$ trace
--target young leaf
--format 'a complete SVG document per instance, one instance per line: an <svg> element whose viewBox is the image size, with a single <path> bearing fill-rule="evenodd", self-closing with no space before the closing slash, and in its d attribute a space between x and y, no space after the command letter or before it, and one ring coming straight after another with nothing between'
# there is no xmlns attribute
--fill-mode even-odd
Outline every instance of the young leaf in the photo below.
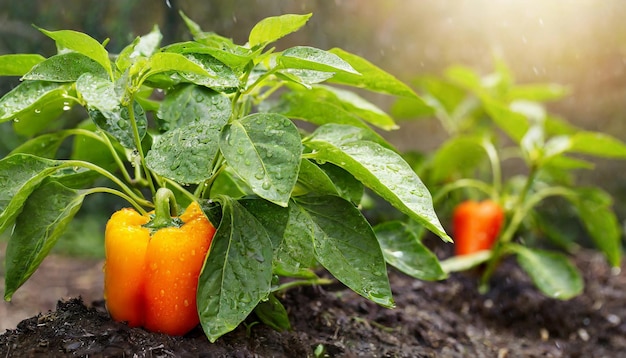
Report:
<svg viewBox="0 0 626 358"><path fill-rule="evenodd" d="M117 57L115 63L117 68L122 72L123 72L132 65L136 58L141 57L150 57L158 50L163 36L162 35L157 25L155 25L150 33L137 38L129 45L124 48Z"/></svg>
<svg viewBox="0 0 626 358"><path fill-rule="evenodd" d="M106 71L111 79L113 78L111 64L108 53L104 47L97 41L86 34L71 30L50 31L40 28L39 30L55 41L59 50L68 49L82 54L92 59L100 64Z"/></svg>
<svg viewBox="0 0 626 358"><path fill-rule="evenodd" d="M514 111L504 104L488 97L483 97L482 102L487 112L496 125L506 133L510 137L514 140L519 143L530 127L529 121L524 115Z"/></svg>
<svg viewBox="0 0 626 358"><path fill-rule="evenodd" d="M297 128L288 118L276 113L256 113L227 124L222 131L219 144L221 151L228 163L233 169L250 187L256 194L270 201L282 206L286 206L297 179L302 150L300 135Z"/></svg>
<svg viewBox="0 0 626 358"><path fill-rule="evenodd" d="M306 196L295 198L296 202L302 212L302 219L308 219L314 238L314 252L317 259L333 276L357 293L370 300L385 307L394 307L383 254L371 226L353 204L337 196Z"/></svg>
<svg viewBox="0 0 626 358"><path fill-rule="evenodd" d="M60 162L52 160L41 158L26 154L13 154L0 160L0 233L13 223L14 219L21 211L24 203L36 187L48 176L59 169Z"/></svg>
<svg viewBox="0 0 626 358"><path fill-rule="evenodd" d="M559 100L569 94L569 88L560 85L549 83L551 84L539 84L517 85L509 89L506 95L506 100L510 101L522 99L532 101L542 102Z"/></svg>
<svg viewBox="0 0 626 358"><path fill-rule="evenodd" d="M21 76L25 74L30 71L32 67L45 60L45 57L38 54L8 54L4 55L0 55L0 76Z"/></svg>
<svg viewBox="0 0 626 358"><path fill-rule="evenodd" d="M622 159L626 159L626 144L616 138L609 135L597 132L579 131L571 136L571 146L570 151L602 157L609 158Z"/></svg>
<svg viewBox="0 0 626 358"><path fill-rule="evenodd" d="M429 165L431 169L431 181L439 183L457 174L466 174L482 163L487 159L485 151L481 144L481 138L466 136L458 136L450 139L443 144L436 152L432 161Z"/></svg>
<svg viewBox="0 0 626 358"><path fill-rule="evenodd" d="M338 48L334 48L328 51L337 56L349 64L358 73L342 72L337 72L330 81L336 83L355 87L364 88L371 91L378 92L405 97L410 97L418 101L422 101L418 95L408 86L390 74L362 58L358 56Z"/></svg>
<svg viewBox="0 0 626 358"><path fill-rule="evenodd" d="M450 237L446 234L437 217L433 207L431 195L420 179L408 164L404 161L400 155L373 142L360 139L358 134L354 133L354 127L331 124L327 124L318 128L311 136L305 139L304 144L314 151L313 155L316 160L324 162L328 161L343 168L399 210L423 225L446 241L451 241Z"/></svg>
<svg viewBox="0 0 626 358"><path fill-rule="evenodd" d="M386 262L391 265L410 276L423 280L440 280L446 278L446 274L442 269L436 256L426 247L421 243L415 232L404 223L399 221L392 221L380 224L374 227L374 231L382 249Z"/></svg>
<svg viewBox="0 0 626 358"><path fill-rule="evenodd" d="M167 132L158 139L146 156L146 163L150 169L160 175L178 182L188 184L195 184L200 183L210 178L213 170L212 163L219 149L218 139L220 134L220 130L228 118L220 122L199 121L190 123Z"/></svg>
<svg viewBox="0 0 626 358"><path fill-rule="evenodd" d="M70 100L63 97L68 94L69 86L64 84L39 81L28 81L20 84L0 99L0 122L4 122L12 119L21 122L30 122L34 117L49 118L58 115L59 112L52 110L58 107L59 99L69 105ZM43 106L46 106L46 112L42 112ZM62 112L64 105L59 108Z"/></svg>
<svg viewBox="0 0 626 358"><path fill-rule="evenodd" d="M578 295L582 292L584 285L582 278L576 267L569 262L566 256L559 253L541 250L530 249L516 244L515 249L517 256L517 260L520 265L529 276L542 293L550 297L562 300L567 300Z"/></svg>
<svg viewBox="0 0 626 358"><path fill-rule="evenodd" d="M262 322L275 330L279 332L290 330L291 328L287 311L280 301L276 298L274 294L270 294L267 301L260 302L254 310L255 313Z"/></svg>
<svg viewBox="0 0 626 358"><path fill-rule="evenodd" d="M612 200L610 196L602 190L598 188L577 188L578 196L575 198L568 197L572 202L576 208L583 223L592 240L599 250L603 252L610 264L615 267L620 267L622 249L621 238L621 229L616 215L611 208Z"/></svg>
<svg viewBox="0 0 626 358"><path fill-rule="evenodd" d="M233 199L223 196L218 198L222 205L222 219L213 239L210 250L199 278L197 297L198 312L203 330L211 342L236 328L270 292L272 275L272 245L269 237L263 226L243 207Z"/></svg>
<svg viewBox="0 0 626 358"><path fill-rule="evenodd" d="M306 24L312 14L301 15L289 14L279 16L264 18L254 26L250 32L249 37L249 45L253 48L260 45L264 46L277 40L291 33L296 31Z"/></svg>
<svg viewBox="0 0 626 358"><path fill-rule="evenodd" d="M69 189L54 181L49 181L33 191L24 204L24 208L17 218L15 229L8 243L6 251L5 300L10 300L13 294L35 271L54 245L81 206L85 195L75 190Z"/></svg>
<svg viewBox="0 0 626 358"><path fill-rule="evenodd" d="M285 50L279 58L280 62L284 68L312 70L330 72L345 72L353 74L360 75L350 64L343 60L338 56L329 52L317 48L302 46L297 46Z"/></svg>
<svg viewBox="0 0 626 358"><path fill-rule="evenodd" d="M222 63L226 65L241 74L241 69L249 63L256 54L249 49L235 45L229 40L227 43L224 39L225 46L210 46L204 43L209 41L205 36L204 40L197 40L201 42L186 42L176 43L163 48L163 51L184 54L205 54L210 55Z"/></svg>
<svg viewBox="0 0 626 358"><path fill-rule="evenodd" d="M53 56L34 66L28 73L23 76L22 80L35 80L57 82L75 82L82 74L87 72L107 80L107 72L99 63L88 57L82 54L74 52L69 52Z"/></svg>

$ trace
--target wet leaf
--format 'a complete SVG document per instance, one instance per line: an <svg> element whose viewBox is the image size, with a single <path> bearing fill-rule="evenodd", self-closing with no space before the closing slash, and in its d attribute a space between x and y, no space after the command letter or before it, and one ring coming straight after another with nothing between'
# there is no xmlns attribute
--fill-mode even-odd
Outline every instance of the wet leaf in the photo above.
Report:
<svg viewBox="0 0 626 358"><path fill-rule="evenodd" d="M202 327L206 335L211 342L236 328L253 310L261 300L270 294L272 274L272 245L269 237L263 226L243 207L233 199L223 196L218 199L222 206L222 219L213 239L212 244L199 280L197 297L198 310Z"/></svg>
<svg viewBox="0 0 626 358"><path fill-rule="evenodd" d="M182 85L167 94L160 106L157 115L157 121L160 130L164 132L179 127L198 121L204 121L208 123L213 123L220 126L224 125L231 115L231 104L229 98L221 93L204 88L192 85Z"/></svg>
<svg viewBox="0 0 626 358"><path fill-rule="evenodd" d="M15 291L34 273L60 237L69 223L80 208L84 199L84 195L75 190L69 189L54 181L48 181L33 191L24 204L24 208L17 218L15 228L7 245L6 257L5 291L4 296L5 300L10 300Z"/></svg>
<svg viewBox="0 0 626 358"><path fill-rule="evenodd" d="M88 57L82 54L74 52L70 52L53 56L34 66L28 73L23 76L23 80L35 80L57 82L74 82L84 73L88 73L106 79L108 75L105 69L99 63Z"/></svg>
<svg viewBox="0 0 626 358"><path fill-rule="evenodd" d="M45 118L50 119L56 118L63 110L64 105L59 106L59 101L68 103L73 102L68 99L63 99L64 96L68 94L69 87L65 84L40 81L28 81L20 84L0 99L0 122L4 122L10 120L15 120L19 122L28 123Z"/></svg>
<svg viewBox="0 0 626 358"><path fill-rule="evenodd" d="M312 47L302 46L298 46L287 49L283 52L279 59L280 62L284 68L312 70L330 72L345 72L359 75L359 73L347 62L343 60L338 56L332 53Z"/></svg>
<svg viewBox="0 0 626 358"><path fill-rule="evenodd" d="M362 58L358 56L338 48L332 48L329 52L337 56L349 64L354 69L356 73L344 72L339 72L329 81L332 82L366 89L371 91L406 97L411 97L417 100L421 100L419 96L407 85L390 74Z"/></svg>
<svg viewBox="0 0 626 358"><path fill-rule="evenodd" d="M226 122L227 118L220 122L196 121L169 131L162 135L156 142L146 156L146 163L150 169L162 176L184 184L200 183L210 178L213 170L212 164L219 148L218 140L222 126Z"/></svg>
<svg viewBox="0 0 626 358"><path fill-rule="evenodd" d="M363 134L355 131L354 127L332 124L328 124L318 128L311 136L305 139L304 144L313 150L315 159L322 162L330 162L344 169L395 207L426 227L446 241L451 241L438 219L434 210L430 193L410 166L396 153L374 142L363 140Z"/></svg>
<svg viewBox="0 0 626 358"><path fill-rule="evenodd" d="M417 234L403 222L395 221L391 221L375 226L374 230L382 249L386 262L408 275L421 280L440 280L446 278L446 274L441 267L437 258L430 250L421 243Z"/></svg>
<svg viewBox="0 0 626 358"><path fill-rule="evenodd" d="M0 211L0 233L10 226L21 211L24 203L30 195L43 180L54 172L59 169L61 162L38 157L27 154L12 154L0 160Z"/></svg>
<svg viewBox="0 0 626 358"><path fill-rule="evenodd" d="M67 49L80 53L92 59L101 65L112 79L112 72L111 63L109 59L109 55L105 48L97 41L88 35L83 33L71 30L48 31L39 27L40 31L55 41L60 52Z"/></svg>
<svg viewBox="0 0 626 358"><path fill-rule="evenodd" d="M300 220L312 231L315 257L333 276L355 292L376 303L386 307L394 306L385 263L382 252L372 228L356 207L351 203L337 196L306 196L295 198L298 208L301 212Z"/></svg>
<svg viewBox="0 0 626 358"><path fill-rule="evenodd" d="M230 167L249 185L253 192L262 197L281 206L286 206L297 179L302 150L300 135L297 128L288 118L276 113L256 113L234 121L224 127L220 139L220 149Z"/></svg>

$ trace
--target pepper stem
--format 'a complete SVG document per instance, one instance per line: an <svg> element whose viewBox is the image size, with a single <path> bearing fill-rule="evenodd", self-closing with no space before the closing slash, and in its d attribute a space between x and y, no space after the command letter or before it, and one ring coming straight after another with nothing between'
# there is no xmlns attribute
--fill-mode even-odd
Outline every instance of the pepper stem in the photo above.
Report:
<svg viewBox="0 0 626 358"><path fill-rule="evenodd" d="M173 193L170 189L161 187L157 190L154 201L155 207L155 213L151 221L144 226L154 229L157 229L174 226L180 226L178 222L176 201Z"/></svg>

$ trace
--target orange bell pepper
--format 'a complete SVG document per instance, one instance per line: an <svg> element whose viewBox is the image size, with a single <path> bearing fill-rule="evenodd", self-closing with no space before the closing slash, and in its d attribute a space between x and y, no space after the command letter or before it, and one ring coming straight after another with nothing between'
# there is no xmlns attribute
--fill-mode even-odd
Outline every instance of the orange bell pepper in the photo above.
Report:
<svg viewBox="0 0 626 358"><path fill-rule="evenodd" d="M193 202L179 218L172 218L174 222L183 222L181 227L174 226L152 229L145 226L152 218L142 215L130 208L125 208L113 214L107 224L105 234L105 243L104 294L107 308L112 318L117 321L125 321L132 327L141 326L151 331L175 335L183 335L195 327L199 322L196 304L196 297L198 278L213 237L216 230L203 213L198 204Z"/></svg>
<svg viewBox="0 0 626 358"><path fill-rule="evenodd" d="M464 255L491 249L497 238L504 221L504 213L499 204L491 200L485 200L480 202L474 201L465 201L461 203L454 209L453 216L453 231L455 246L455 255Z"/></svg>

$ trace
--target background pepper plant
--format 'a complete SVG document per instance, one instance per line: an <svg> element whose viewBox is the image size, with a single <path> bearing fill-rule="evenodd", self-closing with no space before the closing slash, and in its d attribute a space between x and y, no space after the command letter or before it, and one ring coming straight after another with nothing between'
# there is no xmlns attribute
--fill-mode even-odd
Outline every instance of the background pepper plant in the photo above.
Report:
<svg viewBox="0 0 626 358"><path fill-rule="evenodd" d="M254 26L245 45L202 29L182 13L194 40L162 46L158 28L132 42L118 54L109 54L103 44L83 33L67 30L41 32L55 41L59 53L48 58L33 54L0 55L0 75L21 76L22 82L0 100L0 121L13 121L15 132L31 138L0 161L0 231L14 227L7 247L5 297L9 301L15 292L36 270L90 193L110 193L126 199L141 215L154 208L153 198L159 188L171 189L180 208L196 201L217 229L199 279L197 297L198 313L204 331L211 342L235 328L254 310L263 321L279 329L289 328L286 312L273 293L295 285L325 282L312 269L320 265L357 293L385 307L394 307L384 260L418 276L425 269L443 274L436 259L406 230L394 230L377 236L358 208L365 187L444 240L449 240L435 213L429 191L408 164L372 127L389 130L397 127L391 117L353 91L350 87L420 100L413 90L376 66L355 55L337 48L327 51L302 45L279 51L268 45L305 25L310 15L288 15L266 18ZM85 108L89 118L77 125L59 128L58 116L75 105ZM70 158L58 158L59 146L69 142L73 148ZM294 119L315 125L310 133L296 126ZM94 186L95 178L107 178L106 185Z"/></svg>
<svg viewBox="0 0 626 358"><path fill-rule="evenodd" d="M433 191L435 206L440 213L454 212L454 237L458 255L440 262L445 272L467 270L485 263L479 289L486 291L492 274L504 257L514 255L521 267L544 294L559 299L568 299L582 293L583 283L580 273L569 261L567 255L580 247L575 234L570 228L575 226L577 217L592 244L602 252L611 266L620 268L622 247L622 232L609 194L600 188L577 186L575 172L594 168L590 158L626 159L626 144L610 135L578 128L546 110L545 103L563 98L569 90L561 85L540 83L516 84L504 61L497 59L494 73L482 76L472 69L461 66L450 67L442 77L428 76L417 79L416 84L429 108L411 99L398 99L391 111L399 117L418 118L426 116L438 119L450 137L431 155L412 160L413 166L429 188ZM485 246L467 241L485 234L492 242ZM504 164L515 174L502 173ZM477 204L471 201L482 201L483 209Z"/></svg>

